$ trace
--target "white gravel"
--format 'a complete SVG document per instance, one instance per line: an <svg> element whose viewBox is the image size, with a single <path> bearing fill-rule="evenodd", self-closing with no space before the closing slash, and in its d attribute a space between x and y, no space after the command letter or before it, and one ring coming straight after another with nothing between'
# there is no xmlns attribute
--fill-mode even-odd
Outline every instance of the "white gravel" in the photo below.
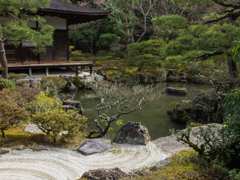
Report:
<svg viewBox="0 0 240 180"><path fill-rule="evenodd" d="M0 180L69 180L75 180L81 177L83 173L89 170L101 168L112 168L119 167L122 171L128 172L135 169L139 169L145 167L153 165L159 161L165 159L169 155L162 153L152 142L148 142L147 146L130 145L126 144L120 145L113 145L117 148L122 150L118 153L107 152L88 156L84 156L76 151L71 151L57 148L53 148L48 151L34 151L27 149L20 151L17 154L12 152L13 153L4 154L0 159Z"/></svg>

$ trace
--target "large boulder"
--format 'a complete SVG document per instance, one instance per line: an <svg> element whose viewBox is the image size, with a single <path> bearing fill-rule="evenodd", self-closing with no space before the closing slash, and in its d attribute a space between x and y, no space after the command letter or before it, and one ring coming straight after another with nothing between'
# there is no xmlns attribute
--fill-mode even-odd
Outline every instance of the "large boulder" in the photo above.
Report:
<svg viewBox="0 0 240 180"><path fill-rule="evenodd" d="M138 73L137 75L133 75L132 77L134 81L139 82L140 80L140 75Z"/></svg>
<svg viewBox="0 0 240 180"><path fill-rule="evenodd" d="M65 90L69 92L74 92L78 90L78 88L70 81L68 81L65 87Z"/></svg>
<svg viewBox="0 0 240 180"><path fill-rule="evenodd" d="M192 78L192 82L198 84L209 84L208 80L205 76L201 75L196 75Z"/></svg>
<svg viewBox="0 0 240 180"><path fill-rule="evenodd" d="M156 77L156 81L157 81L160 82L158 81L163 82L161 81L166 81L167 76L168 72L166 71L161 71L157 73Z"/></svg>
<svg viewBox="0 0 240 180"><path fill-rule="evenodd" d="M146 75L142 74L138 77L140 78L140 82L143 84L147 84L151 83L152 75L148 74Z"/></svg>
<svg viewBox="0 0 240 180"><path fill-rule="evenodd" d="M223 99L227 94L220 92L216 92L211 90L206 94L202 93L197 96L197 97L193 99L193 109L190 113L190 118L196 121L200 121L215 122L222 123L224 114L220 113L217 113L218 110L221 103Z"/></svg>
<svg viewBox="0 0 240 180"><path fill-rule="evenodd" d="M70 76L66 74L60 74L59 77L65 80L69 81L69 78Z"/></svg>
<svg viewBox="0 0 240 180"><path fill-rule="evenodd" d="M10 152L12 150L8 148L0 148L0 154L5 154Z"/></svg>
<svg viewBox="0 0 240 180"><path fill-rule="evenodd" d="M49 148L45 146L41 145L35 145L32 147L32 151L40 151L44 150L49 151Z"/></svg>
<svg viewBox="0 0 240 180"><path fill-rule="evenodd" d="M176 74L175 70L171 69L168 71L169 76L170 75L175 75Z"/></svg>
<svg viewBox="0 0 240 180"><path fill-rule="evenodd" d="M37 125L35 124L29 124L24 128L23 132L39 133L43 133L43 131L39 129Z"/></svg>
<svg viewBox="0 0 240 180"><path fill-rule="evenodd" d="M22 145L18 145L14 147L13 146L12 150L23 150L27 148L26 146Z"/></svg>
<svg viewBox="0 0 240 180"><path fill-rule="evenodd" d="M120 130L117 132L113 141L114 143L118 143L125 144L123 143L131 144L146 145L151 139L147 129L144 125L143 127L140 122L127 122L126 124L122 126Z"/></svg>
<svg viewBox="0 0 240 180"><path fill-rule="evenodd" d="M78 101L73 100L69 99L64 101L63 102L63 106L65 110L70 109L71 109L75 110L79 112L79 114L83 114L83 108L80 102Z"/></svg>
<svg viewBox="0 0 240 180"><path fill-rule="evenodd" d="M166 91L168 94L179 95L186 95L187 89L185 88L181 88L167 87Z"/></svg>
<svg viewBox="0 0 240 180"><path fill-rule="evenodd" d="M179 82L180 80L180 78L178 77L176 77L172 75L171 75L167 77L166 81L169 82Z"/></svg>
<svg viewBox="0 0 240 180"><path fill-rule="evenodd" d="M34 80L30 82L30 87L37 88L39 88L41 85L40 81Z"/></svg>
<svg viewBox="0 0 240 180"><path fill-rule="evenodd" d="M184 122L184 123L188 121L189 119L189 115L193 110L193 102L189 100L184 100L179 104L177 105L173 108L172 113L170 117L171 120L175 122Z"/></svg>
<svg viewBox="0 0 240 180"><path fill-rule="evenodd" d="M102 76L103 76L103 80L107 80L108 78L107 74L105 74L100 70L96 70L96 74Z"/></svg>
<svg viewBox="0 0 240 180"><path fill-rule="evenodd" d="M84 173L81 178L83 178L95 180L115 180L125 178L132 178L131 174L128 174L122 171L118 168L114 168L112 169L101 169L91 170L87 172Z"/></svg>
<svg viewBox="0 0 240 180"><path fill-rule="evenodd" d="M111 140L107 139L90 139L92 140L87 140L81 144L81 145L77 150L82 154L87 156L90 155L97 153L99 153L107 151L110 149L112 149L111 142Z"/></svg>
<svg viewBox="0 0 240 180"><path fill-rule="evenodd" d="M95 77L95 81L99 82L97 81L103 81L105 78L103 76L96 74Z"/></svg>
<svg viewBox="0 0 240 180"><path fill-rule="evenodd" d="M29 75L25 73L20 73L19 75L24 79L28 79L29 77Z"/></svg>

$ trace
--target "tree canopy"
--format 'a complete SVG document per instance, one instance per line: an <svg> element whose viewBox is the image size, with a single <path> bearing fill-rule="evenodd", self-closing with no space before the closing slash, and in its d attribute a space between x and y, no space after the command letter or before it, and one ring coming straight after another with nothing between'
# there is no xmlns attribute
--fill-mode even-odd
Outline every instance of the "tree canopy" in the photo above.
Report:
<svg viewBox="0 0 240 180"><path fill-rule="evenodd" d="M44 25L41 29L36 30L29 27L28 23L32 21L38 21L41 25L45 20L39 16L33 16L29 17L27 14L36 12L39 7L45 7L45 8L49 6L49 0L38 1L26 0L17 1L13 0L4 0L0 2L0 10L2 17L0 20L0 43L1 43L0 47L1 53L0 57L2 68L2 74L4 78L7 78L7 74L8 70L7 65L7 61L5 53L4 43L9 45L13 45L16 47L24 41L32 42L35 46L34 51L37 52L41 52L45 51L46 46L51 46L53 42L52 36L54 31L54 28L48 25Z"/></svg>

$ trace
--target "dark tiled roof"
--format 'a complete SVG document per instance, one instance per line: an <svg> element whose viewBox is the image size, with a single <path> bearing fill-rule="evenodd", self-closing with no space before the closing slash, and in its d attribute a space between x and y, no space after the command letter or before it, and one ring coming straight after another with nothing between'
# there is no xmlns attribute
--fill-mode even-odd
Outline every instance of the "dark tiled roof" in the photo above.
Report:
<svg viewBox="0 0 240 180"><path fill-rule="evenodd" d="M65 11L74 13L93 14L101 14L110 13L110 11L95 9L81 6L74 4L67 3L60 0L51 0L50 7L44 9L48 10Z"/></svg>

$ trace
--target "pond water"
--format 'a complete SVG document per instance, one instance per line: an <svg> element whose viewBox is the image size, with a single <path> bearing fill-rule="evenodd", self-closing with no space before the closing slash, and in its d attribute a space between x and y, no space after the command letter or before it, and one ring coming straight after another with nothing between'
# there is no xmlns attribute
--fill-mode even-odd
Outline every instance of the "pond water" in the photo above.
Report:
<svg viewBox="0 0 240 180"><path fill-rule="evenodd" d="M199 93L203 92L207 92L210 88L210 87L206 85L190 84L185 85L177 83L164 83L163 86L169 87L173 87L177 86L179 87L183 87L187 89L187 95L183 96L170 95L163 93L161 98L158 101L150 103L142 108L142 109L137 111L130 114L121 116L120 118L125 123L129 121L136 122L141 122L141 124L147 127L149 131L152 140L170 135L169 129L175 128L176 129L180 129L185 128L185 124L181 124L172 122L167 114L167 110L171 109L170 104L174 102L178 103L183 100L191 100L196 97ZM71 93L73 99L81 102L84 110L84 115L88 118L87 122L88 126L88 131L92 130L97 129L94 122L94 119L97 119L97 112L95 106L100 103L100 99L96 97L92 91L79 91L75 93ZM106 138L111 138L112 140L112 136L121 128L116 126L115 121L110 126L114 128L106 134Z"/></svg>

